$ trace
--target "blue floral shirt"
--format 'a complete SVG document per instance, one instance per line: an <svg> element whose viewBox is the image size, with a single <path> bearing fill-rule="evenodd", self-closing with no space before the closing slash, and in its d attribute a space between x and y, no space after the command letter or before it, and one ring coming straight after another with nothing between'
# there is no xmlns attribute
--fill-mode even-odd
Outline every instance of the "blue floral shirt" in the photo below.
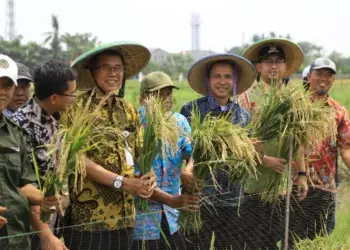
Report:
<svg viewBox="0 0 350 250"><path fill-rule="evenodd" d="M181 135L179 138L178 144L179 150L175 156L168 154L168 158L164 159L159 154L153 163L153 168L157 178L157 186L166 192L172 195L180 195L180 180L182 163L183 159L189 159L192 153L190 137ZM134 231L134 238L137 240L155 240L160 239L160 232L159 228L161 224L162 213L164 212L168 223L171 235L179 229L177 222L179 211L166 205L150 201L149 206L150 211L144 212L137 210L136 219L136 223ZM184 130L185 134L190 135L191 129L187 119L181 114L175 112L173 115L176 118L178 127ZM144 126L146 126L145 117L145 111L142 106L139 110L141 120ZM153 217L150 213L154 215Z"/></svg>
<svg viewBox="0 0 350 250"><path fill-rule="evenodd" d="M216 103L214 98L210 96L206 96L187 103L181 108L181 114L185 116L190 123L191 113L192 109L194 105L198 107L202 120L209 113L214 113L218 114L224 111L232 113L232 124L239 124L243 127L247 125L250 121L250 116L249 112L244 109L234 102L229 102L226 107L222 107ZM207 197L206 201L209 201L212 205L221 206L236 206L239 201L239 197L243 196L243 189L240 185L230 182L229 178L226 172L222 170L218 170L216 173L216 179L222 190L218 191L212 185L211 177L208 181L207 186L203 191L202 194Z"/></svg>

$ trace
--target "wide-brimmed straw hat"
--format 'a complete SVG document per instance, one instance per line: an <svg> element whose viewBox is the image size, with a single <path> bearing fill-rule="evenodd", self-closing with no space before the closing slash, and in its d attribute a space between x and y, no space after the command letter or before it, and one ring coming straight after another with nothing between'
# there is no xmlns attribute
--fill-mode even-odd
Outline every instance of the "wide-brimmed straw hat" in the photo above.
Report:
<svg viewBox="0 0 350 250"><path fill-rule="evenodd" d="M144 68L148 63L150 61L151 55L150 51L145 47L137 43L133 42L123 42L119 41L102 45L91 50L83 54L76 59L70 66L74 68L78 71L77 84L77 89L83 90L84 89L89 89L93 88L95 84L93 79L89 76L89 70L88 64L91 58L107 50L114 50L119 52L123 57L125 64L125 72L124 72L126 79L128 79L134 76L144 69Z"/></svg>
<svg viewBox="0 0 350 250"><path fill-rule="evenodd" d="M237 95L245 91L250 88L254 81L256 77L256 72L254 67L251 62L244 58L240 56L233 54L212 54L201 59L194 63L194 64L189 71L188 76L188 82L192 89L196 91L196 92L205 96L209 95L209 88L208 90L209 83L207 83L209 74L209 69L214 63L222 61L230 63L233 66L237 73L236 92Z"/></svg>
<svg viewBox="0 0 350 250"><path fill-rule="evenodd" d="M257 42L248 47L243 54L243 56L253 63L257 63L261 61L261 54L260 54L262 50L271 47L271 54L278 50L279 48L283 50L284 58L287 66L286 73L285 77L290 75L296 72L299 68L303 61L304 57L302 50L298 45L289 40L280 38L272 38L263 40ZM266 51L269 52L269 50Z"/></svg>

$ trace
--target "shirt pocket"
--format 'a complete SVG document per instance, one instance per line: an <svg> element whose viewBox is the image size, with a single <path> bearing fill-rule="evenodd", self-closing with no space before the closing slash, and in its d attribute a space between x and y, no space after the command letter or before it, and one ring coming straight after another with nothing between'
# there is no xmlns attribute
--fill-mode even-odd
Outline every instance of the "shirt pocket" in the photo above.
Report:
<svg viewBox="0 0 350 250"><path fill-rule="evenodd" d="M4 155L4 156L6 160L7 169L9 177L13 182L16 186L18 186L20 179L22 170L21 165L21 157L20 153L11 153Z"/></svg>

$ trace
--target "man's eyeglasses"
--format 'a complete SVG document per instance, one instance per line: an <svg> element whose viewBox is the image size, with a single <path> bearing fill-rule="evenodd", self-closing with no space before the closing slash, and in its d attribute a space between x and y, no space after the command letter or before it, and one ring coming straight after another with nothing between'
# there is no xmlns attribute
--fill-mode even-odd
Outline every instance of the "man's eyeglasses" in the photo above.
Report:
<svg viewBox="0 0 350 250"><path fill-rule="evenodd" d="M265 64L266 64L271 67L274 63L276 65L278 66L284 63L286 61L283 59L280 59L276 60L264 60L260 61Z"/></svg>
<svg viewBox="0 0 350 250"><path fill-rule="evenodd" d="M96 69L100 69L103 71L101 72L108 73L113 73L111 72L122 73L124 71L123 67L119 65L112 67L114 66L108 65L100 65L102 66L97 66Z"/></svg>
<svg viewBox="0 0 350 250"><path fill-rule="evenodd" d="M76 98L77 97L77 93L75 90L74 92L70 94L64 94L66 93L61 94L57 94L61 96L66 96Z"/></svg>

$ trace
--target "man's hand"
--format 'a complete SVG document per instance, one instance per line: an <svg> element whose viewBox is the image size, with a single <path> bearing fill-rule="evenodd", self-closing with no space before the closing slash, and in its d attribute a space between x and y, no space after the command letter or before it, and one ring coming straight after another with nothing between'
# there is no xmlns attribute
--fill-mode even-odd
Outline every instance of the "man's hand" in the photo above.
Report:
<svg viewBox="0 0 350 250"><path fill-rule="evenodd" d="M54 213L56 212L58 207L60 203L60 196L56 197L57 196L52 196L48 197L44 197L41 202L40 206L43 211L46 212L50 213Z"/></svg>
<svg viewBox="0 0 350 250"><path fill-rule="evenodd" d="M172 197L169 203L169 206L173 208L175 208L182 211L195 213L194 212L198 211L199 207L200 198L197 196L195 196L183 194L184 195L176 195Z"/></svg>
<svg viewBox="0 0 350 250"><path fill-rule="evenodd" d="M68 250L68 249L61 240L56 237L51 233L47 233L49 234L45 234L45 236L40 237L41 241L41 249L44 250Z"/></svg>
<svg viewBox="0 0 350 250"><path fill-rule="evenodd" d="M307 197L308 189L307 177L305 176L298 176L298 177L294 183L294 184L297 188L297 196L299 201L301 201L305 199Z"/></svg>
<svg viewBox="0 0 350 250"><path fill-rule="evenodd" d="M5 225L6 223L7 225L7 219L5 217L1 216L0 217L0 229L4 227ZM7 211L7 208L5 207L0 206L0 214Z"/></svg>
<svg viewBox="0 0 350 250"><path fill-rule="evenodd" d="M287 165L287 161L284 159L273 157L272 157L265 155L263 158L263 165L271 169L276 172L281 173L283 173L286 169Z"/></svg>
<svg viewBox="0 0 350 250"><path fill-rule="evenodd" d="M184 170L181 174L181 182L184 186L184 189L189 192L189 191L193 192L192 191L196 193L197 192L203 188L203 181L198 179L195 181L194 179L193 172L188 170Z"/></svg>
<svg viewBox="0 0 350 250"><path fill-rule="evenodd" d="M156 176L154 171L153 168L150 172L142 176L141 175L141 180L147 180L150 182L145 184L145 185L149 185L150 187L149 191L150 189L151 194L153 194L154 190L157 186L156 180Z"/></svg>
<svg viewBox="0 0 350 250"><path fill-rule="evenodd" d="M137 195L144 199L147 199L151 197L156 186L155 178L156 177L152 176L152 173L148 173L140 178L124 178L123 181L122 188L127 192L132 194Z"/></svg>
<svg viewBox="0 0 350 250"><path fill-rule="evenodd" d="M255 139L251 139L254 145L254 147L257 153L259 154L260 158L258 160L260 161L264 156L264 146L263 142L260 141L254 138Z"/></svg>

